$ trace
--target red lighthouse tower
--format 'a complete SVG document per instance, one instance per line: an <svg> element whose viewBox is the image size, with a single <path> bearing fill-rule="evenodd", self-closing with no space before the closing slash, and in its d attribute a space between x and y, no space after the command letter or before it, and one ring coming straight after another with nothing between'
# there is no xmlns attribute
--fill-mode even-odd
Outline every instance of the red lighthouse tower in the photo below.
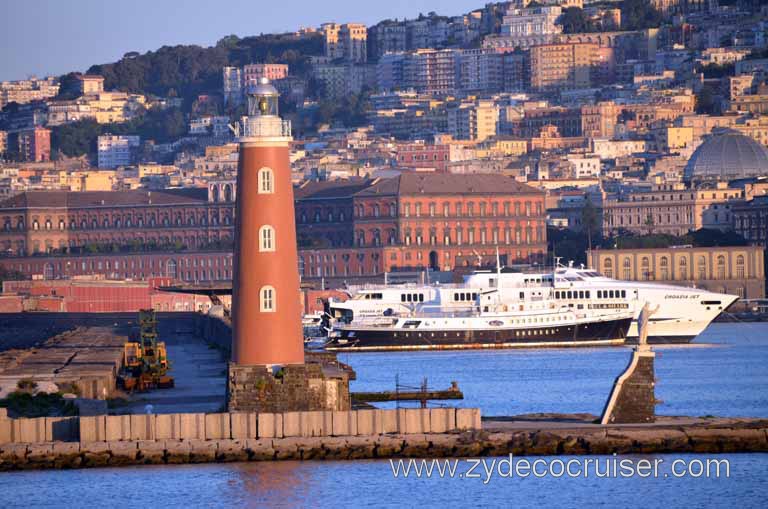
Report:
<svg viewBox="0 0 768 509"><path fill-rule="evenodd" d="M237 178L237 191L233 293L233 344L232 361L237 366L280 366L304 364L304 354L299 293L298 260L294 213L294 203L289 156L289 145L292 139L290 122L280 119L278 112L278 91L264 78L248 91L248 115L242 119L235 130L239 140L239 166Z"/></svg>

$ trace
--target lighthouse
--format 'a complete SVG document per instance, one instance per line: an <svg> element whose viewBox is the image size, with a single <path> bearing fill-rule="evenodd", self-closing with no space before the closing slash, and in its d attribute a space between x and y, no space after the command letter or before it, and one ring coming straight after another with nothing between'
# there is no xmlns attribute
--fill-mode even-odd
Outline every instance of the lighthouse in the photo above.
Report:
<svg viewBox="0 0 768 509"><path fill-rule="evenodd" d="M237 178L233 295L232 309L233 337L232 363L236 366L265 366L269 371L282 366L304 364L304 351L299 293L298 263L293 191L289 155L289 145L292 140L290 121L280 119L278 108L278 91L263 77L259 83L248 90L247 114L234 128L239 144L239 164Z"/></svg>

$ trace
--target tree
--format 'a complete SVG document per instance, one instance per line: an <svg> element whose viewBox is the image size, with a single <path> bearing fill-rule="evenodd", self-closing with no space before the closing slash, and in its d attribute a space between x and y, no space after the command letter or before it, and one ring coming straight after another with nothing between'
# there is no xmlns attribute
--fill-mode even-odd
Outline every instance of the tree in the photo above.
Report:
<svg viewBox="0 0 768 509"><path fill-rule="evenodd" d="M563 32L568 34L577 33L595 32L595 28L590 20L581 8L577 7L568 7L563 12L558 22L563 28Z"/></svg>
<svg viewBox="0 0 768 509"><path fill-rule="evenodd" d="M644 225L647 229L648 231L648 235L652 235L654 231L655 226L655 222L652 214L649 213L646 218Z"/></svg>
<svg viewBox="0 0 768 509"><path fill-rule="evenodd" d="M590 252L592 249L592 243L593 235L599 234L599 213L589 197L588 197L581 212L581 218L582 226L587 235L587 248Z"/></svg>
<svg viewBox="0 0 768 509"><path fill-rule="evenodd" d="M641 30L649 28L658 28L661 24L663 20L663 15L650 4L649 0L623 0L621 7L621 16L623 29L628 30Z"/></svg>
<svg viewBox="0 0 768 509"><path fill-rule="evenodd" d="M56 98L58 100L69 100L74 99L80 96L80 79L81 73L75 72L71 72L59 77L59 85L60 85L58 94Z"/></svg>
<svg viewBox="0 0 768 509"><path fill-rule="evenodd" d="M709 85L704 85L696 95L695 104L695 109L697 113L704 114L714 114L718 110L714 95L714 92Z"/></svg>

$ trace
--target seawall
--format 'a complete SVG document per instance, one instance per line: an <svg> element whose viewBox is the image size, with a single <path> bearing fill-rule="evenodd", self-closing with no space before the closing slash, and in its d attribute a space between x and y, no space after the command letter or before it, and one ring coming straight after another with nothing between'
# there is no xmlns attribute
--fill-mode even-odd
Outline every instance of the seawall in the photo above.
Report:
<svg viewBox="0 0 768 509"><path fill-rule="evenodd" d="M197 438L140 440L132 429L130 420L123 422L124 439L108 439L74 442L56 441L0 445L0 470L60 468L81 468L128 465L291 460L344 460L398 458L452 458L494 456L575 455L706 453L768 452L768 420L726 419L674 421L649 425L581 425L556 422L516 423L486 420L479 428L479 411L467 409L450 429L435 431L440 426L450 426L450 412L438 414L437 427L424 427L425 414L420 409L409 409L409 416L401 409L400 417L375 419L374 414L359 414L354 425L349 419L351 413L340 412L341 423L334 431L332 415L329 433L320 428L328 423L328 416L319 415L310 419L283 415L282 423L276 422L273 413L262 433L257 431L262 420L258 417L248 425L249 418L238 417L230 421L230 435L210 438L222 430L220 417L203 418L202 422L214 422L213 426ZM284 436L267 437L262 434L276 434L281 423Z"/></svg>

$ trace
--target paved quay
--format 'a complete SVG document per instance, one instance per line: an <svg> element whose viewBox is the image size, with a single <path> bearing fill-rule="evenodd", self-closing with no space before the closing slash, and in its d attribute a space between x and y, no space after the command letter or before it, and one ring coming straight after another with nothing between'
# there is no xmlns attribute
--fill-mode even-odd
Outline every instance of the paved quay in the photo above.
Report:
<svg viewBox="0 0 768 509"><path fill-rule="evenodd" d="M113 391L116 374L122 362L123 346L128 339L128 329L116 330L111 327L78 327L55 335L35 348L5 352L0 367L0 392L6 394L15 390L20 380L32 380L40 386L46 383L57 384L72 383L77 385L84 398L104 399Z"/></svg>

